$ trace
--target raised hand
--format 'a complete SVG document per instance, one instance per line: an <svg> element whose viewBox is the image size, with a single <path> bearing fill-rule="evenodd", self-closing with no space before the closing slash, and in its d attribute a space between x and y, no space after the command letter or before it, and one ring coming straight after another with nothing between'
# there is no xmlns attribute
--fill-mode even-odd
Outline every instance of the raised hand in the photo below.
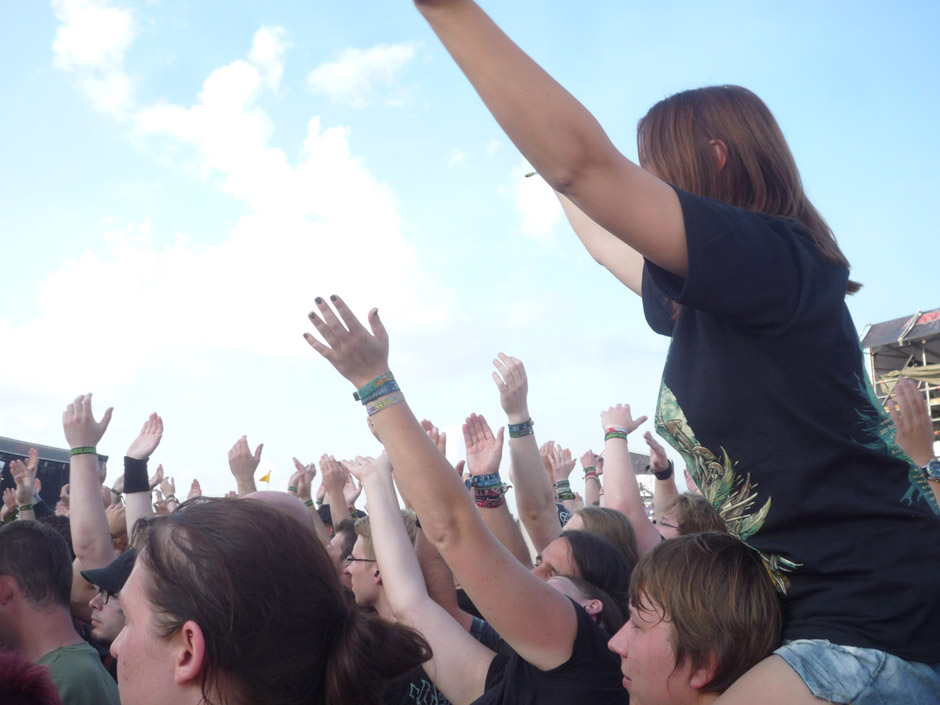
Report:
<svg viewBox="0 0 940 705"><path fill-rule="evenodd" d="M603 457L594 453L592 450L587 450L581 457L580 461L583 469L586 470L592 466L596 470L598 475L602 474Z"/></svg>
<svg viewBox="0 0 940 705"><path fill-rule="evenodd" d="M330 494L337 493L342 493L348 477L348 471L342 464L338 462L331 456L324 454L320 460L320 467L322 475L322 484Z"/></svg>
<svg viewBox="0 0 940 705"><path fill-rule="evenodd" d="M176 496L175 483L174 479L171 477L165 477L160 483L160 487L161 491L165 497Z"/></svg>
<svg viewBox="0 0 940 705"><path fill-rule="evenodd" d="M924 466L934 457L933 448L933 427L925 401L918 391L915 382L901 376L894 388L895 399L890 399L887 404L889 413L897 429L896 443L917 465Z"/></svg>
<svg viewBox="0 0 940 705"><path fill-rule="evenodd" d="M127 530L125 508L122 504L113 504L105 509L106 517L112 538L116 538L127 535Z"/></svg>
<svg viewBox="0 0 940 705"><path fill-rule="evenodd" d="M669 460L662 445L656 441L651 432L647 431L644 435L645 440L650 449L650 469L655 472L663 471L669 469Z"/></svg>
<svg viewBox="0 0 940 705"><path fill-rule="evenodd" d="M442 455L446 456L446 433L440 432L438 428L431 422L426 419L421 421L421 425L427 434L439 449Z"/></svg>
<svg viewBox="0 0 940 705"><path fill-rule="evenodd" d="M149 485L151 490L154 490L163 481L164 475L164 470L162 464L159 464L156 471L149 479Z"/></svg>
<svg viewBox="0 0 940 705"><path fill-rule="evenodd" d="M240 496L255 491L254 474L260 462L263 444L259 444L253 454L249 447L246 436L242 436L235 444L229 452L228 456L230 471L235 478Z"/></svg>
<svg viewBox="0 0 940 705"><path fill-rule="evenodd" d="M629 405L618 404L601 413L601 418L602 426L605 430L613 427L625 429L627 435L644 423L648 417L644 416L634 419L631 413Z"/></svg>
<svg viewBox="0 0 940 705"><path fill-rule="evenodd" d="M129 457L141 460L147 460L159 444L162 438L163 430L163 421L156 413L152 413L144 423L138 436L131 444L126 454Z"/></svg>
<svg viewBox="0 0 940 705"><path fill-rule="evenodd" d="M156 489L154 492L155 500L153 504L154 511L157 516L161 516L169 513L169 509L161 491Z"/></svg>
<svg viewBox="0 0 940 705"><path fill-rule="evenodd" d="M348 473L351 478L354 477L360 481L360 490L363 483L368 481L372 476L378 473L391 473L391 466L387 454L384 452L377 458L358 456L353 460L343 460L342 465Z"/></svg>
<svg viewBox="0 0 940 705"><path fill-rule="evenodd" d="M33 496L35 478L27 464L18 459L10 462L10 471L15 483L15 502L20 506L31 504Z"/></svg>
<svg viewBox="0 0 940 705"><path fill-rule="evenodd" d="M549 456L549 460L552 472L554 482L558 482L563 480L567 480L576 463L571 454L570 450L559 445L553 445Z"/></svg>
<svg viewBox="0 0 940 705"><path fill-rule="evenodd" d="M357 387L361 387L385 372L389 370L388 360L389 344L387 333L375 307L368 312L368 320L372 333L366 330L340 297L334 295L329 298L337 312L320 296L315 299L319 314L310 311L308 317L325 342L320 341L308 332L304 334L305 340L343 376Z"/></svg>
<svg viewBox="0 0 940 705"><path fill-rule="evenodd" d="M483 415L470 414L462 428L466 447L466 460L469 473L474 476L491 474L499 471L502 456L504 427L500 427L496 435L494 435Z"/></svg>
<svg viewBox="0 0 940 705"><path fill-rule="evenodd" d="M16 505L15 488L7 488L3 493L3 507L0 511L0 518L5 518L16 510Z"/></svg>
<svg viewBox="0 0 940 705"><path fill-rule="evenodd" d="M352 475L347 474L347 478L343 488L343 494L347 507L354 507L356 502L363 490L361 483L357 485L355 480Z"/></svg>
<svg viewBox="0 0 940 705"><path fill-rule="evenodd" d="M316 466L312 463L306 466L294 457L295 471L292 475L289 481L289 492L291 487L296 488L294 493L301 501L306 502L311 499L311 487L312 481L316 474Z"/></svg>
<svg viewBox="0 0 940 705"><path fill-rule="evenodd" d="M201 486L197 478L192 481L190 490L187 497L187 501L202 495Z"/></svg>
<svg viewBox="0 0 940 705"><path fill-rule="evenodd" d="M63 413L63 424L66 440L70 448L87 447L96 447L106 431L111 419L113 408L109 407L105 412L100 422L96 421L91 408L92 394L78 396L67 408Z"/></svg>
<svg viewBox="0 0 940 705"><path fill-rule="evenodd" d="M497 370L491 374L499 390L501 406L509 419L509 423L521 423L529 419L529 414L527 404L527 377L523 363L516 358L499 353L498 358L492 362Z"/></svg>

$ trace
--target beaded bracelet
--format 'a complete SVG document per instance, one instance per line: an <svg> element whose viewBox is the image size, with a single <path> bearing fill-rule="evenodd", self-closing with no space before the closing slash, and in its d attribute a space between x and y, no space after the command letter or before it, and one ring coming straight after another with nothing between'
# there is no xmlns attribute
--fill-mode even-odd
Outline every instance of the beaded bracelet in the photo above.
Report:
<svg viewBox="0 0 940 705"><path fill-rule="evenodd" d="M531 418L519 424L508 424L510 438L518 438L530 435L533 431L534 423Z"/></svg>
<svg viewBox="0 0 940 705"><path fill-rule="evenodd" d="M381 411L391 406L395 405L404 401L403 395L399 392L395 392L383 397L367 406L367 412L370 417Z"/></svg>
<svg viewBox="0 0 940 705"><path fill-rule="evenodd" d="M395 379L390 371L386 371L362 387L357 391L353 393L353 396L356 401L360 401L373 394L378 388Z"/></svg>
<svg viewBox="0 0 940 705"><path fill-rule="evenodd" d="M96 447L75 447L70 450L70 456L85 455L97 455Z"/></svg>

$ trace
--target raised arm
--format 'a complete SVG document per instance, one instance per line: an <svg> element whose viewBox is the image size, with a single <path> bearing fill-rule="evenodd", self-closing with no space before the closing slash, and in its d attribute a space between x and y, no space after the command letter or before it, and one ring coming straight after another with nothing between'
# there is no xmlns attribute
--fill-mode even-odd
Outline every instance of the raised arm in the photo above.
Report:
<svg viewBox="0 0 940 705"><path fill-rule="evenodd" d="M516 503L521 520L538 553L562 533L555 504L554 489L542 461L527 403L528 380L524 365L520 360L500 353L494 364L493 378L499 390L501 406L507 414L510 436L508 443L510 452L511 478L515 488Z"/></svg>
<svg viewBox="0 0 940 705"><path fill-rule="evenodd" d="M319 459L323 485L326 489L326 496L329 507L332 524L335 530L343 519L350 518L350 514L347 508L344 490L348 477L348 471L331 456L325 454Z"/></svg>
<svg viewBox="0 0 940 705"><path fill-rule="evenodd" d="M668 458L662 445L655 440L651 432L647 431L643 436L650 450L650 469L656 478L655 482L653 502L654 516L657 523L662 520L663 510L674 500L678 497L679 492L676 484L673 464Z"/></svg>
<svg viewBox="0 0 940 705"><path fill-rule="evenodd" d="M387 456L383 455L378 461L358 457L356 462L345 464L352 473L358 474L367 494L373 545L386 597L397 619L422 633L432 647L433 657L424 667L430 678L454 705L471 702L483 694L488 667L495 654L479 643L439 605L429 598L415 552L404 528Z"/></svg>
<svg viewBox="0 0 940 705"><path fill-rule="evenodd" d="M595 454L592 450L588 450L581 456L581 464L584 472L585 490L585 506L600 506L601 485L600 476L603 471L603 457Z"/></svg>
<svg viewBox="0 0 940 705"><path fill-rule="evenodd" d="M630 519L635 532L639 553L643 555L657 545L662 539L656 528L650 521L643 503L628 449L627 436L648 418L644 416L633 420L629 405L617 405L601 413L602 426L605 432L605 506L622 512Z"/></svg>
<svg viewBox="0 0 940 705"><path fill-rule="evenodd" d="M95 420L92 410L92 394L78 396L67 408L63 414L63 424L66 440L71 450L69 479L70 491L70 521L73 549L84 570L106 567L116 557L102 498L98 463L97 446L108 427L112 412L110 407L104 414L100 422Z"/></svg>
<svg viewBox="0 0 940 705"><path fill-rule="evenodd" d="M293 461L295 466L295 472L289 480L288 492L297 496L307 509L311 517L316 534L325 547L329 545L331 539L329 533L319 514L312 498L311 485L316 475L316 466L313 462L306 466L295 457Z"/></svg>
<svg viewBox="0 0 940 705"><path fill-rule="evenodd" d="M228 454L230 470L236 481L238 497L243 497L257 490L254 478L254 474L260 462L263 444L259 444L253 454L248 444L246 436L242 436L230 450Z"/></svg>
<svg viewBox="0 0 940 705"><path fill-rule="evenodd" d="M604 267L628 288L638 295L642 295L642 279L644 263L643 256L630 246L593 221L576 206L564 195L555 191L572 228L593 259Z"/></svg>
<svg viewBox="0 0 940 705"><path fill-rule="evenodd" d="M923 467L936 458L933 449L933 426L925 401L918 391L916 384L911 380L901 376L893 389L895 398L888 401L888 411L897 429L896 441L899 447L918 465ZM930 488L940 504L940 483L928 475Z"/></svg>
<svg viewBox="0 0 940 705"><path fill-rule="evenodd" d="M372 333L366 330L339 297L331 297L342 322L323 299L317 298L318 313L309 316L325 343L306 333L306 341L356 387L364 398L377 432L394 467L396 480L413 503L427 537L435 544L467 593L492 626L521 657L543 671L559 666L570 658L577 627L577 617L569 600L530 572L487 530L461 480L419 424L400 391L392 390L388 361L388 337L375 309L368 314Z"/></svg>
<svg viewBox="0 0 940 705"><path fill-rule="evenodd" d="M416 0L420 11L476 90L498 123L539 174L557 191L565 195L596 223L670 272L683 276L687 273L688 258L682 214L676 193L667 185L628 160L617 150L592 114L513 43L477 5L469 0Z"/></svg>
<svg viewBox="0 0 940 705"><path fill-rule="evenodd" d="M126 520L128 533L132 540L135 526L140 519L152 516L151 490L163 480L162 466L158 467L157 473L148 478L148 461L162 439L163 421L159 415L152 413L144 423L140 432L128 448L124 461L124 476L123 489L125 497Z"/></svg>
<svg viewBox="0 0 940 705"><path fill-rule="evenodd" d="M513 555L527 568L532 569L531 559L527 547L520 531L509 511L504 498L505 489L498 474L502 455L504 429L501 427L495 437L483 415L471 414L463 426L468 468L471 476L471 483L474 488L478 510L488 528ZM488 488L486 483L492 479L494 484Z"/></svg>

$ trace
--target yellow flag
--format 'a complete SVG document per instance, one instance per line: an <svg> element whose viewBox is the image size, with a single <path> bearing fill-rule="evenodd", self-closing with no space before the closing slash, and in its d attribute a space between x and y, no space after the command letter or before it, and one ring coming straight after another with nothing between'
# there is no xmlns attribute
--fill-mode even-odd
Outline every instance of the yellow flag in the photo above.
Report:
<svg viewBox="0 0 940 705"><path fill-rule="evenodd" d="M270 483L271 471L270 471L262 477L260 479L261 482Z"/></svg>

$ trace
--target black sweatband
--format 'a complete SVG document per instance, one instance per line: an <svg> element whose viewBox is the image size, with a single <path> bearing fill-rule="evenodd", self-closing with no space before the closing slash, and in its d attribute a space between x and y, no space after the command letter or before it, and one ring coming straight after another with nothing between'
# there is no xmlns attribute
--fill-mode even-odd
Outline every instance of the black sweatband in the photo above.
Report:
<svg viewBox="0 0 940 705"><path fill-rule="evenodd" d="M147 468L147 459L138 459L124 456L124 493L151 492Z"/></svg>
<svg viewBox="0 0 940 705"><path fill-rule="evenodd" d="M672 460L669 460L667 469L660 471L653 471L653 473L658 480L667 480L673 475L674 469L674 464Z"/></svg>

